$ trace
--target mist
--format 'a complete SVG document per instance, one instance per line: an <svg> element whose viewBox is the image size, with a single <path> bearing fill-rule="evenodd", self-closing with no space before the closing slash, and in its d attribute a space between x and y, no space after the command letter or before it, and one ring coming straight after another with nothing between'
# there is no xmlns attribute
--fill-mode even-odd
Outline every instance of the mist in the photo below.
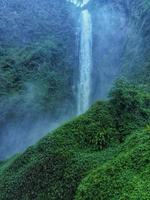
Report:
<svg viewBox="0 0 150 200"><path fill-rule="evenodd" d="M7 99L3 100L0 105L0 111L1 115L0 120L0 159L2 160L8 158L16 153L23 152L28 146L32 145L39 140L39 139L59 126L69 119L72 115L67 113L63 116L60 110L60 114L58 117L49 111L42 111L41 106L40 100L42 100L41 94L38 94L41 92L37 85L30 83L25 83L25 89L24 93L12 96L7 97ZM42 94L45 95L47 94Z"/></svg>
<svg viewBox="0 0 150 200"><path fill-rule="evenodd" d="M75 35L74 29L73 14L69 10L70 3L63 1L53 1L46 0L42 1L36 0L32 1L8 0L3 0L0 3L0 72L0 95L1 99L0 104L0 159L5 159L16 153L24 151L29 146L35 143L43 136L60 125L65 121L75 116L75 109L76 109L74 93L74 80L73 76L74 72L76 55L74 51Z"/></svg>
<svg viewBox="0 0 150 200"><path fill-rule="evenodd" d="M131 19L129 14L127 11L127 4L121 5L118 3L111 1L107 3L96 1L100 3L98 3L93 7L92 7L91 11L93 18L93 59L94 63L93 78L93 85L92 102L99 99L105 99L107 96L114 82L119 76L123 74L125 70L129 70L129 68L137 63L139 64L144 62L144 57L142 57L143 47L144 42L142 34L139 29L136 25L135 19ZM139 57L142 60L139 63ZM129 63L126 62L129 61ZM99 84L96 83L99 82Z"/></svg>
<svg viewBox="0 0 150 200"><path fill-rule="evenodd" d="M82 114L94 103L98 100L106 99L111 88L115 80L122 75L126 74L146 61L145 54L146 49L144 42L142 29L135 23L137 19L133 18L128 6L127 2L120 4L115 1L100 1L96 0L83 2L79 4L75 1L55 0L21 0L4 0L0 2L0 84L0 152L0 159L5 159L16 153L24 151L29 146L33 144L46 134L78 114ZM82 105L85 109L80 108L78 113L77 110ZM141 22L141 27L145 24Z"/></svg>

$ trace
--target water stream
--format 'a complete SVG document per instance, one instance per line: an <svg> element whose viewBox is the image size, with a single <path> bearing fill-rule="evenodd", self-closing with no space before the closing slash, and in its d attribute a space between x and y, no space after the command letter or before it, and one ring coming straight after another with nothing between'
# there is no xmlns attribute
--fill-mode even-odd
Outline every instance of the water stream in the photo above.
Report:
<svg viewBox="0 0 150 200"><path fill-rule="evenodd" d="M85 0L81 1L77 0L70 0L70 2L74 4L76 6L81 8L80 19L80 46L79 65L79 73L77 99L77 114L80 114L84 112L88 109L90 104L91 86L91 82L92 62L92 20L91 15L88 9L85 8L85 7L90 0Z"/></svg>

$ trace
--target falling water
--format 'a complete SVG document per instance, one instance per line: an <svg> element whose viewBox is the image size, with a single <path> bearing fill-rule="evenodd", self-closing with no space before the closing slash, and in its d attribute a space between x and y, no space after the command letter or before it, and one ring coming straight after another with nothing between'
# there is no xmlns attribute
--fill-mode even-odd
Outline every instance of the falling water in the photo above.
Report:
<svg viewBox="0 0 150 200"><path fill-rule="evenodd" d="M78 114L80 114L86 111L89 107L90 102L91 84L91 79L92 61L92 23L91 16L88 10L86 9L81 11L80 21L81 27L80 46L80 69L78 89L77 104Z"/></svg>
<svg viewBox="0 0 150 200"><path fill-rule="evenodd" d="M77 110L78 114L80 114L84 112L88 109L90 104L91 84L91 80L92 60L92 21L90 11L89 13L88 9L84 9L84 6L91 0L69 0L70 2L74 4L78 7L82 8L80 16L80 51L79 60L80 58L79 65L80 63L79 70L79 81L78 85L77 104Z"/></svg>
<svg viewBox="0 0 150 200"><path fill-rule="evenodd" d="M86 5L87 5L90 0L66 0L72 3L78 7L82 7L81 8Z"/></svg>

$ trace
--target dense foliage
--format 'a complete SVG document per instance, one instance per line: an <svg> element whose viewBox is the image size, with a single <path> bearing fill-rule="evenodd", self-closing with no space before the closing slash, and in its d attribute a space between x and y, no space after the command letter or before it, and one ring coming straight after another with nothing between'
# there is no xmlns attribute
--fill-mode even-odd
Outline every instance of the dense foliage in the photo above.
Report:
<svg viewBox="0 0 150 200"><path fill-rule="evenodd" d="M9 49L1 54L0 69L0 83L1 81L0 90L0 98L6 98L20 95L20 100L19 98L15 99L19 101L24 101L30 105L27 106L32 106L32 111L40 112L45 110L47 112L51 111L55 112L57 107L60 113L59 106L60 102L67 105L69 108L68 102L73 100L73 94L72 89L69 85L73 85L72 79L73 75L73 66L71 66L72 60L66 57L65 47L60 43L53 39L50 38L42 42L33 45L29 45L24 48L18 49Z"/></svg>
<svg viewBox="0 0 150 200"><path fill-rule="evenodd" d="M127 199L138 199L139 195L141 199L149 199L149 192L147 189L149 182L148 175L149 177L150 162L149 158L150 148L149 127L150 107L146 106L145 101L150 104L150 96L143 96L144 92L139 90L138 96L136 87L133 91L133 86L129 84L124 92L124 87L120 87L120 83L118 83L112 93L112 100L105 102L98 102L86 113L57 129L51 134L49 134L35 145L31 147L24 153L13 157L7 161L2 162L0 166L0 199L42 199L62 199L67 200L74 199ZM127 108L129 107L134 112L135 118L133 118L133 113L130 111L128 120L126 115L119 103L115 103L118 99L118 94L124 95L120 102ZM120 129L123 120L124 129L129 133L126 136ZM137 95L131 101L130 94ZM136 123L138 119L144 121L144 123ZM134 129L129 128L132 125L137 124ZM120 141L121 133L125 140ZM136 106L139 101L142 101L140 105ZM145 114L141 116L141 109ZM113 113L118 113L115 118ZM122 82L122 86L128 83ZM123 118L120 120L120 113ZM116 120L121 124L116 124ZM131 116L132 122L129 120ZM120 133L118 137L117 131ZM131 193L127 193L130 189Z"/></svg>
<svg viewBox="0 0 150 200"><path fill-rule="evenodd" d="M60 41L50 37L38 43L28 45L21 48L11 48L1 51L0 60L0 96L1 100L0 105L0 110L1 114L0 119L0 153L1 151L0 159L12 153L11 150L15 149L18 143L23 143L27 145L32 143L31 139L27 139L32 136L32 130L28 133L19 132L21 131L16 128L19 126L23 129L31 129L37 126L36 124L42 122L45 117L45 120L49 119L49 124L53 122L63 120L73 115L76 111L75 100L75 91L73 87L74 83L73 77L75 72L74 69L75 65L73 56L68 57L65 46ZM42 129L41 134L48 131L51 125ZM10 137L10 143L6 141L5 137ZM22 147L17 149L22 151ZM13 125L13 130L9 129L12 127ZM22 136L22 139L18 139Z"/></svg>
<svg viewBox="0 0 150 200"><path fill-rule="evenodd" d="M67 1L63 0L51 1L53 0L42 0L44 1L36 0L37 1L31 0L9 0L11 1L5 0L0 1L0 25L1 23L0 32L1 32L0 39L0 44L5 47L18 45L20 46L24 45L44 39L49 36L54 36L58 39L62 39L65 44L69 39L70 37L74 35L74 24L73 19L71 15L71 11L70 5ZM69 40L70 47L74 40ZM69 45L68 46L68 50L70 50Z"/></svg>
<svg viewBox="0 0 150 200"><path fill-rule="evenodd" d="M0 33L1 31L0 40L0 114L0 160L14 153L23 149L34 142L42 135L53 127L53 123L59 123L75 114L76 110L75 94L76 92L75 81L75 77L77 73L77 61L75 49L76 38L75 33L75 21L72 15L71 9L72 9L71 5L65 1L51 1L47 0L41 1L21 1L15 0L9 1L5 0L0 2ZM35 129L42 129L34 135ZM29 128L29 132L25 130Z"/></svg>
<svg viewBox="0 0 150 200"><path fill-rule="evenodd" d="M145 88L141 86L135 86L134 84L130 84L126 81L121 79L116 82L115 88L112 88L111 92L110 93L110 101L112 109L113 117L117 131L118 136L120 141L122 141L126 135L128 135L132 130L136 130L139 127L143 126L150 121L149 114L150 103L149 98L150 100L150 94L145 91Z"/></svg>
<svg viewBox="0 0 150 200"><path fill-rule="evenodd" d="M120 152L113 160L110 160L99 167L96 168L84 178L81 184L79 185L76 196L75 200L101 200L99 199L106 200L112 200L116 199L123 200L129 199L130 200L135 200L139 199L142 200L146 200L150 199L150 195L149 191L150 183L149 179L150 169L150 161L149 157L150 149L150 133L149 126L143 130L137 131L127 138L125 142L121 147Z"/></svg>
<svg viewBox="0 0 150 200"><path fill-rule="evenodd" d="M13 0L9 2L5 0L0 2L0 21L1 25L0 50L0 97L4 98L3 102L7 101L8 97L19 96L16 100L21 101L23 105L27 104L31 107L35 107L36 113L40 109L50 112L57 115L57 108L64 108L66 104L68 110L72 110L69 104L73 104L74 99L73 95L74 75L77 61L75 59L75 22L72 15L70 4L64 0L55 2L46 0L42 1L24 1ZM12 108L18 102L13 102ZM0 111L6 113L5 109ZM62 104L60 106L60 100ZM27 95L30 96L28 99ZM61 110L59 114L60 116Z"/></svg>

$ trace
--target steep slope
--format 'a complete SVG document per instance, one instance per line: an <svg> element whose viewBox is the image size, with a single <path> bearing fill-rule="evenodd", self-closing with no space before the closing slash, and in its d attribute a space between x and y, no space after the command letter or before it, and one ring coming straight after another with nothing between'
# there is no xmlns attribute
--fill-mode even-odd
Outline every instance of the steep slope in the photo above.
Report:
<svg viewBox="0 0 150 200"><path fill-rule="evenodd" d="M149 197L149 191L145 189L149 183L149 179L145 179L148 175L150 171L149 149L150 135L149 127L143 128L149 123L150 115L150 96L145 93L134 86L128 86L125 92L123 87L120 87L120 84L129 84L120 82L113 90L110 102L98 102L85 114L55 130L53 133L49 134L34 146L30 147L27 151L22 154L15 156L9 160L5 161L0 164L0 200L7 200L36 199L43 200L62 199L66 200L77 199L116 199L137 199L139 192L141 199L145 199ZM118 120L125 119L124 124L125 132L120 129L115 111L120 112L118 116ZM128 190L132 190L132 195L127 196ZM121 104L125 108L122 110ZM124 113L125 109L129 113ZM130 115L132 117L127 120ZM121 140L121 132L123 136ZM120 104L118 99L121 100ZM130 101L132 97L133 101Z"/></svg>
<svg viewBox="0 0 150 200"><path fill-rule="evenodd" d="M139 199L142 200L146 200L150 199L150 160L149 156L150 152L150 129L148 126L146 129L138 131L134 133L126 139L125 143L121 146L120 153L113 160L105 163L101 166L89 173L79 186L75 200L106 200L112 199L110 200L124 200L128 199L131 200L135 200Z"/></svg>

